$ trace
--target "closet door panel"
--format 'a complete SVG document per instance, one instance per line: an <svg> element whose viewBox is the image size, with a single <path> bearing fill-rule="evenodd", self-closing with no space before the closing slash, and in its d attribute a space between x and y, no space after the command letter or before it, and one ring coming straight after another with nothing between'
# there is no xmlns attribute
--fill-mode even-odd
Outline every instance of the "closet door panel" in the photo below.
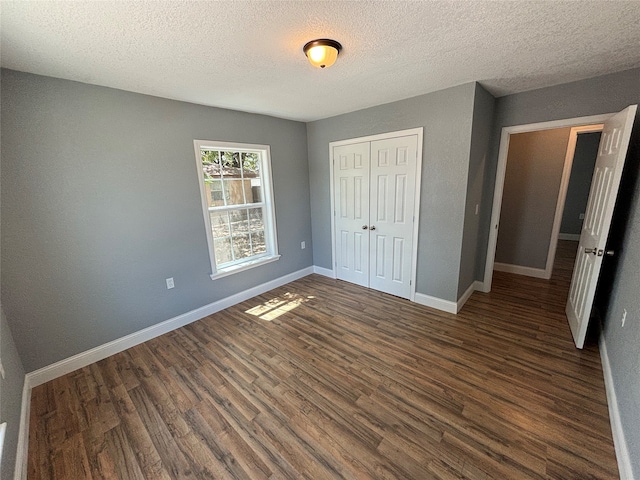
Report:
<svg viewBox="0 0 640 480"><path fill-rule="evenodd" d="M417 153L417 136L412 135L371 142L371 167L370 224L371 249L369 257L372 266L369 287L405 298L410 298L411 288L411 275L413 244Z"/></svg>
<svg viewBox="0 0 640 480"><path fill-rule="evenodd" d="M334 181L336 249L336 274L337 278L364 286L369 286L369 257L370 245L369 224L370 146L369 142L334 147Z"/></svg>

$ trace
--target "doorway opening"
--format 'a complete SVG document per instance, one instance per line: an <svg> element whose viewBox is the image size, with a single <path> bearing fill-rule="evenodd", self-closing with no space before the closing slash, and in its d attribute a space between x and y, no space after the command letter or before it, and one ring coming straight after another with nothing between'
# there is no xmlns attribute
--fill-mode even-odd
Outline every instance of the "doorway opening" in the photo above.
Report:
<svg viewBox="0 0 640 480"><path fill-rule="evenodd" d="M563 237L564 244L579 239L598 149L602 124L551 129L512 134L510 138L494 266L494 270L547 279L551 278L559 237Z"/></svg>
<svg viewBox="0 0 640 480"><path fill-rule="evenodd" d="M619 112L606 116L592 117L539 124L503 128L499 156L489 246L485 274L485 290L490 291L498 240L498 227L501 216L500 212L504 202L505 177L510 149L509 145L516 134L540 130L547 131L557 127L587 125L593 127L593 131L599 130L597 124L602 123L602 136L599 143L585 215L577 249L574 271L572 276L565 310L576 347L582 348L590 318L597 284L604 256L612 255L616 252L607 250L607 241L615 204L638 105L632 105ZM544 272L535 276L550 278L560 225L562 210L564 206L564 195L559 193L552 237L549 247L546 267ZM568 186L569 170L565 161L564 184L559 190L565 194ZM572 134L578 135L578 129L572 129Z"/></svg>
<svg viewBox="0 0 640 480"><path fill-rule="evenodd" d="M484 281L484 291L490 291L495 265L496 252L503 199L507 166L511 137L518 134L553 130L565 128L575 129L585 128L602 129L602 124L613 114L604 114L595 116L583 117L554 121L507 127L502 129L493 201L490 232L486 258ZM545 278L549 258L552 267L555 254L555 248L552 256L551 247L546 250L546 259L544 268L530 269L521 269L513 273L522 273L527 272L532 276ZM556 213L560 208L560 222L562 215L561 215L564 205L564 198L559 206L560 189L555 197ZM570 174L570 165L567 172L566 157L563 169L563 178L567 175L565 190L568 185L568 174ZM555 220L556 214L554 218L553 227L557 227L556 240L559 233L560 223ZM547 246L552 247L552 235L548 235ZM572 159L574 154L567 149L566 156L570 153Z"/></svg>

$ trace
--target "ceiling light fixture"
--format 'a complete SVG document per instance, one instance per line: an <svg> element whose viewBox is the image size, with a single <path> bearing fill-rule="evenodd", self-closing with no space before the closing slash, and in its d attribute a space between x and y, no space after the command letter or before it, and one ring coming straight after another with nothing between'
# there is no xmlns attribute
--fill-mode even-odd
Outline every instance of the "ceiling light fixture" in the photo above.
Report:
<svg viewBox="0 0 640 480"><path fill-rule="evenodd" d="M328 39L316 39L305 44L303 50L309 61L314 66L320 68L329 67L334 64L342 47L340 43L334 40Z"/></svg>

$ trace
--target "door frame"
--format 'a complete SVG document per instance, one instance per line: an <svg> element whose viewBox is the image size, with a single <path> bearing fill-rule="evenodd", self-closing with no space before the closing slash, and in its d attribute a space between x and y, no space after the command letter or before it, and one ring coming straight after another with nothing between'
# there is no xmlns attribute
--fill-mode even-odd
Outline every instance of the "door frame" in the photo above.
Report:
<svg viewBox="0 0 640 480"><path fill-rule="evenodd" d="M414 202L413 242L412 261L410 280L411 285L410 296L410 301L415 301L416 287L418 242L420 203L420 198L422 167L423 133L424 127L415 128L342 140L329 143L330 175L330 207L331 217L332 273L332 279L337 277L336 267L335 215L336 215L334 192L334 159L333 152L335 147L353 144L382 140L399 137L411 136L416 135L418 140L416 153L417 157L416 162L416 184Z"/></svg>
<svg viewBox="0 0 640 480"><path fill-rule="evenodd" d="M501 209L510 139L511 134L526 133L554 129L572 127L571 135L574 135L573 128L586 128L581 133L589 131L601 131L603 123L618 112L605 114L534 123L503 127L501 133L493 199L489 237L487 248L484 277L482 288L482 292L490 292L493 275ZM544 274L552 270L566 194L575 148L575 139L569 163L567 160L569 152L569 144L565 160L561 184L557 202L553 227Z"/></svg>

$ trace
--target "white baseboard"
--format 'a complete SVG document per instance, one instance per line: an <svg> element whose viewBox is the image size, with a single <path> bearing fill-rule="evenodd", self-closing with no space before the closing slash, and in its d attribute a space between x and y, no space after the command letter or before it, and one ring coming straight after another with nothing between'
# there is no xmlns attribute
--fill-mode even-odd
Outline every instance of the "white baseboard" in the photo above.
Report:
<svg viewBox="0 0 640 480"><path fill-rule="evenodd" d="M547 273L545 269L534 268L530 267L494 262L494 270L528 276L537 278L550 279L550 273Z"/></svg>
<svg viewBox="0 0 640 480"><path fill-rule="evenodd" d="M482 291L483 287L483 283L479 281L474 281L463 294L458 300L456 304L456 313L458 313L462 308L474 291L479 290L477 291Z"/></svg>
<svg viewBox="0 0 640 480"><path fill-rule="evenodd" d="M334 270L328 269L321 267L317 266L313 266L313 273L314 273L328 277L333 279L337 278Z"/></svg>
<svg viewBox="0 0 640 480"><path fill-rule="evenodd" d="M81 368L176 329L273 289L313 273L313 266L294 272L212 303L123 337L78 354L27 374L30 386L34 387Z"/></svg>
<svg viewBox="0 0 640 480"><path fill-rule="evenodd" d="M456 302L440 299L440 298L416 292L415 297L415 302L420 304L426 306L450 313L457 314L457 304Z"/></svg>
<svg viewBox="0 0 640 480"><path fill-rule="evenodd" d="M491 290L491 285L486 283L482 281L476 281L477 286L476 289L478 291L485 293L489 293Z"/></svg>
<svg viewBox="0 0 640 480"><path fill-rule="evenodd" d="M415 295L415 302L426 306L450 313L457 314L475 290L483 291L485 285L480 281L474 281L456 302L446 300L436 297L416 292Z"/></svg>
<svg viewBox="0 0 640 480"><path fill-rule="evenodd" d="M580 234L559 233L558 238L560 240L564 240L579 241L580 239Z"/></svg>
<svg viewBox="0 0 640 480"><path fill-rule="evenodd" d="M634 480L629 453L624 435L612 374L611 367L601 325L600 331L599 345L604 378L609 414L620 477L621 480Z"/></svg>
<svg viewBox="0 0 640 480"><path fill-rule="evenodd" d="M50 365L26 374L23 390L18 445L16 459L15 480L25 480L27 473L28 447L28 435L31 393L32 388L78 369L84 367L134 346L198 320L202 318L313 273L314 267L308 267L246 290L144 329L86 351Z"/></svg>
<svg viewBox="0 0 640 480"><path fill-rule="evenodd" d="M450 313L457 313L475 290L483 291L484 286L483 282L478 281L474 281L460 298L457 302L448 301L439 298L415 292L414 302ZM327 269L322 267L314 266L313 269L314 273L335 279L336 275L334 270Z"/></svg>
<svg viewBox="0 0 640 480"><path fill-rule="evenodd" d="M30 384L29 379L25 376L22 395L21 410L16 458L14 474L14 480L26 480L27 476L28 446L29 436L30 401L32 385Z"/></svg>

